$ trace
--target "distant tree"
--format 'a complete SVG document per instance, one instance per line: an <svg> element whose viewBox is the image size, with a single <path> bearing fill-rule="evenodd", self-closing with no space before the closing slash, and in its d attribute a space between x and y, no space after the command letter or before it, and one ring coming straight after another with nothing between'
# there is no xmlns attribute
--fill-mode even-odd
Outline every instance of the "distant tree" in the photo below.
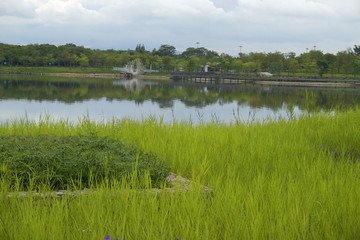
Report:
<svg viewBox="0 0 360 240"><path fill-rule="evenodd" d="M284 69L288 71L288 75L290 75L290 72L294 74L299 68L299 64L297 59L296 58L296 54L294 52L291 52L284 54Z"/></svg>
<svg viewBox="0 0 360 240"><path fill-rule="evenodd" d="M248 61L256 62L258 66L258 68L262 69L265 68L266 68L266 57L265 53L262 53L250 52L248 57ZM243 59L243 58L244 57L240 58Z"/></svg>
<svg viewBox="0 0 360 240"><path fill-rule="evenodd" d="M0 51L0 65L3 65L5 60L5 56L1 54L3 53Z"/></svg>
<svg viewBox="0 0 360 240"><path fill-rule="evenodd" d="M296 58L290 58L288 65L288 71L294 74L300 67L299 63Z"/></svg>
<svg viewBox="0 0 360 240"><path fill-rule="evenodd" d="M122 66L123 66L127 64L127 62L128 64L130 60L130 56L128 52L125 52L121 53L119 57L121 67Z"/></svg>
<svg viewBox="0 0 360 240"><path fill-rule="evenodd" d="M192 56L202 57L206 57L208 53L208 50L207 49L203 47L197 48L189 47L191 48L187 48L182 54L182 55L184 58L188 58Z"/></svg>
<svg viewBox="0 0 360 240"><path fill-rule="evenodd" d="M54 54L48 53L46 56L46 65L51 66L55 64L55 59L53 55Z"/></svg>
<svg viewBox="0 0 360 240"><path fill-rule="evenodd" d="M360 74L360 56L358 56L354 61L354 74L356 75Z"/></svg>
<svg viewBox="0 0 360 240"><path fill-rule="evenodd" d="M232 63L232 57L230 55L222 53L220 56L220 65L221 71L227 73L231 69Z"/></svg>
<svg viewBox="0 0 360 240"><path fill-rule="evenodd" d="M313 50L309 52L310 61L316 61L321 60L324 54L323 55L322 51L317 50Z"/></svg>
<svg viewBox="0 0 360 240"><path fill-rule="evenodd" d="M144 53L145 52L145 48L144 44L140 45L142 44L137 44L136 48L135 49L136 52Z"/></svg>
<svg viewBox="0 0 360 240"><path fill-rule="evenodd" d="M89 61L89 65L95 67L101 67L105 65L106 57L106 55L102 52L104 51L99 50L95 50L92 54L88 56Z"/></svg>
<svg viewBox="0 0 360 240"><path fill-rule="evenodd" d="M198 57L193 55L194 56L190 56L185 67L185 70L189 72L193 72L198 71L199 61L200 61Z"/></svg>
<svg viewBox="0 0 360 240"><path fill-rule="evenodd" d="M237 59L233 61L231 65L231 68L235 70L236 73L239 73L243 71L244 65L243 61L239 59Z"/></svg>
<svg viewBox="0 0 360 240"><path fill-rule="evenodd" d="M317 65L315 60L311 61L308 61L306 62L302 65L305 69L307 73L314 73L314 75L317 71Z"/></svg>
<svg viewBox="0 0 360 240"><path fill-rule="evenodd" d="M272 71L278 73L279 73L283 70L284 66L284 56L283 54L279 52L274 52L276 53L269 53L267 56L268 59L270 63L269 66L271 70Z"/></svg>
<svg viewBox="0 0 360 240"><path fill-rule="evenodd" d="M210 50L209 49L206 53L206 57L207 59L211 59L214 58L219 57L219 54L217 52Z"/></svg>
<svg viewBox="0 0 360 240"><path fill-rule="evenodd" d="M249 72L253 72L257 70L258 66L259 65L255 62L251 61L250 62L246 62L244 65L244 70L249 73Z"/></svg>
<svg viewBox="0 0 360 240"><path fill-rule="evenodd" d="M318 59L320 60L317 60L316 64L318 67L319 71L319 75L322 76L323 76L324 72L325 74L328 68L329 68L329 64L323 59Z"/></svg>
<svg viewBox="0 0 360 240"><path fill-rule="evenodd" d="M346 74L350 73L350 72L353 67L353 62L355 58L355 56L349 51L342 51L337 53L337 62L338 72Z"/></svg>
<svg viewBox="0 0 360 240"><path fill-rule="evenodd" d="M304 67L304 65L308 63L310 60L310 58L309 53L303 53L299 56L295 58L298 60L298 61L300 65L300 66Z"/></svg>
<svg viewBox="0 0 360 240"><path fill-rule="evenodd" d="M85 67L89 66L89 61L88 57L84 54L82 54L78 61L78 62L81 67Z"/></svg>
<svg viewBox="0 0 360 240"><path fill-rule="evenodd" d="M164 56L160 59L162 60L163 69L166 71L170 71L172 60L173 59L169 56Z"/></svg>
<svg viewBox="0 0 360 240"><path fill-rule="evenodd" d="M326 53L324 56L325 59L328 64L329 68L329 69L332 75L336 72L336 66L337 56L333 54L329 53Z"/></svg>
<svg viewBox="0 0 360 240"><path fill-rule="evenodd" d="M360 56L360 45L355 45L353 49L354 50L354 54L357 56Z"/></svg>
<svg viewBox="0 0 360 240"><path fill-rule="evenodd" d="M154 51L153 53L156 55L161 56L174 56L176 52L176 48L173 46L166 44L162 44L164 45L161 45L159 49Z"/></svg>
<svg viewBox="0 0 360 240"><path fill-rule="evenodd" d="M28 56L21 56L19 59L19 64L23 66L31 66L32 64L32 58Z"/></svg>

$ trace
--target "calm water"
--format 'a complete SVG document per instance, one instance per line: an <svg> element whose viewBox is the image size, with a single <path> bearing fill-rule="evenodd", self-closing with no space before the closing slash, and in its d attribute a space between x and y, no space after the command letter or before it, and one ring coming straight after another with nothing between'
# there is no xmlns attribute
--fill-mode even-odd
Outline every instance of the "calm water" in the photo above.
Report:
<svg viewBox="0 0 360 240"><path fill-rule="evenodd" d="M2 75L0 79L0 121L12 120L26 117L30 120L36 120L48 113L52 119L66 119L75 122L87 115L93 120L99 121L125 117L139 120L150 116L161 117L167 122L178 120L191 121L196 123L200 121L223 121L229 123L237 118L243 121L262 120L269 118L288 117L291 111L295 115L308 111L326 111L336 108L343 109L358 106L360 102L360 89L336 88L321 88L287 87L243 85L231 86L188 86L157 82L136 80L128 81L100 79L73 79L63 78L8 76Z"/></svg>

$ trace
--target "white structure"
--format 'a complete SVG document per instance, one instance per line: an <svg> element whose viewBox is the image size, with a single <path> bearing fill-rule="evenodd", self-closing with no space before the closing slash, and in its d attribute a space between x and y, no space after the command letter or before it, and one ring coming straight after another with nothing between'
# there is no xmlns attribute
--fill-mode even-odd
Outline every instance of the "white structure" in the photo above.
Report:
<svg viewBox="0 0 360 240"><path fill-rule="evenodd" d="M115 67L114 66L113 71L119 71L127 73L131 73L132 75L136 75L143 74L145 69L142 63L140 61L132 62L134 61L130 62L123 68Z"/></svg>
<svg viewBox="0 0 360 240"><path fill-rule="evenodd" d="M268 72L258 72L257 74L261 77L271 77L274 75Z"/></svg>

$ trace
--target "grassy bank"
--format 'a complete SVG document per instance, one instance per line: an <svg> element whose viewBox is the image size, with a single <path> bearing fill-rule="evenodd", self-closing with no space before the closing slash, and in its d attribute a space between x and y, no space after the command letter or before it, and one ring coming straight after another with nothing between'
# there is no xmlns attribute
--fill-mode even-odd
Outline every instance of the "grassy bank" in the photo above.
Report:
<svg viewBox="0 0 360 240"><path fill-rule="evenodd" d="M26 72L47 73L100 73L114 73L111 68L100 68L84 67L86 68L80 67L6 67L2 66L1 68L0 66L0 71L7 71L22 72Z"/></svg>
<svg viewBox="0 0 360 240"><path fill-rule="evenodd" d="M0 134L17 135L85 136L90 133L99 138L108 137L129 144L135 144L142 152L151 152L168 161L172 171L214 189L214 196L209 196L197 191L161 194L157 196L148 193L131 191L128 183L122 180L106 182L90 196L68 197L62 200L23 198L7 198L2 194L0 205L0 239L17 239L26 237L30 239L102 239L107 235L121 239L324 239L360 239L360 206L358 202L360 198L360 151L360 109L344 113L304 115L290 121L279 119L278 121L225 124L215 123L194 125L175 121L171 124L165 124L159 119L149 118L139 122L126 119L100 123L91 122L85 119L75 126L66 121L52 122L46 119L38 124L25 121L16 121L1 123ZM1 189L4 194L8 189L6 179L1 178Z"/></svg>
<svg viewBox="0 0 360 240"><path fill-rule="evenodd" d="M117 71L113 71L113 68L105 68L83 67L11 67L1 66L0 68L0 72L4 72L8 71L13 72L23 72L44 73L68 73L89 74L118 74L121 72ZM154 77L170 77L170 73L164 72L160 72L158 73L145 73L145 76Z"/></svg>

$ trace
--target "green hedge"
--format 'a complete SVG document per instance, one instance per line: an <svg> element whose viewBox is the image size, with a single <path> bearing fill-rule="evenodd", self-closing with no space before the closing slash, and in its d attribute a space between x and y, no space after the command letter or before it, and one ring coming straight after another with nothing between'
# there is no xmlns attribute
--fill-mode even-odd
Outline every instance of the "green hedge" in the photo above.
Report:
<svg viewBox="0 0 360 240"><path fill-rule="evenodd" d="M136 149L134 146L127 145L119 141L108 138L91 136L63 136L57 137L45 135L36 136L16 135L0 135L0 165L3 165L0 176L10 176L14 179L20 180L21 188L27 188L32 182L37 184L48 183L55 189L61 189L73 187L74 183L79 186L86 187L93 183L99 182L105 179L120 179L133 173L136 168L138 178L147 172L150 172L151 181L154 186L159 185L164 182L169 170L167 162L152 153L145 153Z"/></svg>

